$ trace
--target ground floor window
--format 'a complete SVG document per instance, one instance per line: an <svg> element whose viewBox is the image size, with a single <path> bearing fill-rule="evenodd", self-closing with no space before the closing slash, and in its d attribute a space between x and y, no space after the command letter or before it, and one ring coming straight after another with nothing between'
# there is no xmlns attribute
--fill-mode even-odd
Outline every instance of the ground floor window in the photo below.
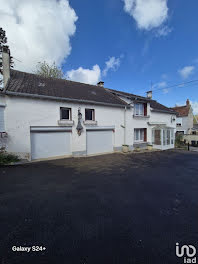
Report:
<svg viewBox="0 0 198 264"><path fill-rule="evenodd" d="M134 141L137 142L143 142L147 141L147 130L146 128L143 128L139 129L134 129Z"/></svg>

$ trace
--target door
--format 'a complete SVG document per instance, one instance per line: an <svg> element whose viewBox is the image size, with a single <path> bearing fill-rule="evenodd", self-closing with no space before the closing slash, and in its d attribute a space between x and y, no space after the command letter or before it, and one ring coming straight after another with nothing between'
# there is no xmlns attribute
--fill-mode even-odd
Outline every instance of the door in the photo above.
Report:
<svg viewBox="0 0 198 264"><path fill-rule="evenodd" d="M111 130L95 130L91 131L87 131L87 153L88 155L92 154L96 154L103 153L113 152L113 131Z"/></svg>
<svg viewBox="0 0 198 264"><path fill-rule="evenodd" d="M70 132L56 131L41 131L37 132L31 132L31 153L32 159L36 159L54 157L59 156L70 155L71 153L71 134Z"/></svg>

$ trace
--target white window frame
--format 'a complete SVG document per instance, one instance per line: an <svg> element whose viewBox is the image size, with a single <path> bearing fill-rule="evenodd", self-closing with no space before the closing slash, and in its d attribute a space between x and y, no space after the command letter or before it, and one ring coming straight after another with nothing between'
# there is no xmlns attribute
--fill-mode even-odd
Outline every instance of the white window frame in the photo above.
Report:
<svg viewBox="0 0 198 264"><path fill-rule="evenodd" d="M144 116L144 104L142 103L137 103L135 104L134 105L134 112L135 116Z"/></svg>
<svg viewBox="0 0 198 264"><path fill-rule="evenodd" d="M144 128L139 128L141 129L134 129L134 142L144 142L144 135L145 131L144 133ZM138 137L137 138L139 139L136 139L136 134Z"/></svg>
<svg viewBox="0 0 198 264"><path fill-rule="evenodd" d="M0 106L0 113L1 111L0 116L1 120L0 121L0 132L5 132L5 116L4 118L5 107L4 106Z"/></svg>

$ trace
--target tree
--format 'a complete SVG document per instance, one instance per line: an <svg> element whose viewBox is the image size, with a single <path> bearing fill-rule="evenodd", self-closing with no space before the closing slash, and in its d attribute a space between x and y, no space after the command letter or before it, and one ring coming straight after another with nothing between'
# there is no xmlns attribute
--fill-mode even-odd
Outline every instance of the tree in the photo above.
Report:
<svg viewBox="0 0 198 264"><path fill-rule="evenodd" d="M64 75L61 69L56 66L55 62L52 64L51 65L49 64L45 61L43 62L38 62L35 73L41 76L46 77L54 78L63 79Z"/></svg>
<svg viewBox="0 0 198 264"><path fill-rule="evenodd" d="M9 47L7 44L7 39L5 29L4 31L1 27L0 30L0 74L3 75L3 69L2 54L3 50L9 52L10 54ZM10 56L10 67L13 68L13 57ZM2 77L0 80L0 86L3 82Z"/></svg>

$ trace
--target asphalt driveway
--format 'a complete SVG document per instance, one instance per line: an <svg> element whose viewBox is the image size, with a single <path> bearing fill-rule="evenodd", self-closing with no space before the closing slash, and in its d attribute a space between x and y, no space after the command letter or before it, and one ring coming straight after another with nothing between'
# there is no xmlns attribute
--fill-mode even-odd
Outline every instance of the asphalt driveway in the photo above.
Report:
<svg viewBox="0 0 198 264"><path fill-rule="evenodd" d="M183 259L175 256L175 245L178 241L180 245L189 244L194 245L198 250L198 152L183 152L169 151L142 154L116 154L85 158L76 158L36 163L25 165L4 167L0 167L0 264L35 263L97 264L101 264L156 263L160 264L183 263ZM25 252L12 251L12 246L30 247L39 245L45 247L45 250Z"/></svg>

